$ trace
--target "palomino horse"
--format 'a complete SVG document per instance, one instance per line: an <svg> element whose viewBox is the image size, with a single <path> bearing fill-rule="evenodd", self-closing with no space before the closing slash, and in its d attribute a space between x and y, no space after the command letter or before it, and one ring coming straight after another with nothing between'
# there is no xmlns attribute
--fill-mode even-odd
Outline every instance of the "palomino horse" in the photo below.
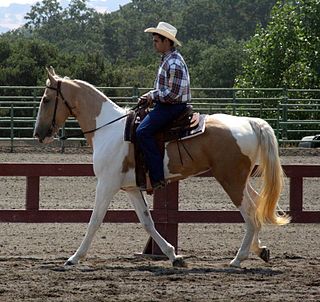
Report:
<svg viewBox="0 0 320 302"><path fill-rule="evenodd" d="M230 265L239 268L241 261L247 259L251 250L265 261L269 261L269 250L264 246L260 245L258 234L263 224L268 223L279 225L287 224L291 218L285 215L277 215L277 205L283 182L283 174L279 159L277 142L272 128L264 120L256 118L238 117L221 114L215 114L206 116L206 128L204 134L184 140L185 150L178 150L176 143L168 142L165 147L164 166L166 180L170 182L211 170L214 176L224 189L243 216L246 226L245 236L237 253ZM125 119L120 118L127 114L127 110L119 107L93 86L83 81L60 78L51 67L48 71L47 87L41 101L35 127L34 135L40 142L49 143L68 117L74 115L93 150L93 161L94 171L97 178L97 183L94 209L84 238L80 246L75 253L67 260L66 265L74 265L86 255L96 232L103 220L112 197L121 189L127 193L140 221L146 230L174 265L184 265L182 257L176 254L173 246L164 239L157 231L142 193L136 185L134 168L135 164L132 144L124 141ZM257 193L249 183L250 174L259 159L262 180L261 192Z"/></svg>

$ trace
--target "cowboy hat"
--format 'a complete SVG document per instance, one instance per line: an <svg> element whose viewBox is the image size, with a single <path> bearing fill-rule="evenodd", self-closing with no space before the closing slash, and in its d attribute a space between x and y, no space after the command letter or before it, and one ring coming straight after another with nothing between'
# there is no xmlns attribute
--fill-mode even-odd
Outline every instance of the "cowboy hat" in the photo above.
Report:
<svg viewBox="0 0 320 302"><path fill-rule="evenodd" d="M153 27L145 29L144 33L145 32L147 32L159 34L171 40L176 44L180 46L181 46L181 44L176 38L177 30L175 27L168 23L164 22L159 22L156 28Z"/></svg>

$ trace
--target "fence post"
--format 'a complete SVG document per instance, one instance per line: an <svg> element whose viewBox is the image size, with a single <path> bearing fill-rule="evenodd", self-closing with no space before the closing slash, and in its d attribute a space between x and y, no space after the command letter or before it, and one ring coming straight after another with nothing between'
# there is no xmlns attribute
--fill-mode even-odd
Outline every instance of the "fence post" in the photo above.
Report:
<svg viewBox="0 0 320 302"><path fill-rule="evenodd" d="M61 139L60 140L60 148L61 146L60 152L63 153L64 153L65 149L65 140ZM65 123L61 129L61 136L64 137L65 135Z"/></svg>
<svg viewBox="0 0 320 302"><path fill-rule="evenodd" d="M140 95L139 94L139 90L138 86L133 86L132 91L132 101L137 102L138 99Z"/></svg>
<svg viewBox="0 0 320 302"><path fill-rule="evenodd" d="M33 118L36 118L37 114L37 107L35 103L36 103L37 98L36 94L36 90L34 88L33 93Z"/></svg>
<svg viewBox="0 0 320 302"><path fill-rule="evenodd" d="M282 107L283 105L282 118L282 139L288 140L287 130L288 112L288 104L287 106L288 100L288 93L287 88L283 88L283 99L282 97L283 102Z"/></svg>
<svg viewBox="0 0 320 302"><path fill-rule="evenodd" d="M237 105L236 96L236 91L234 90L232 91L233 95L233 107L232 105L233 109L232 111L234 116L236 115L236 103Z"/></svg>
<svg viewBox="0 0 320 302"><path fill-rule="evenodd" d="M12 103L11 102L10 118L10 145L11 145L10 150L11 154L13 152L13 148L14 132L14 108Z"/></svg>
<svg viewBox="0 0 320 302"><path fill-rule="evenodd" d="M178 206L178 199L179 181L170 183L163 189L157 190L154 192L153 205L153 211L162 214L162 221L154 223L157 230L162 236L166 240L175 247L176 253L178 246L178 224L177 220ZM149 238L146 246L142 254L149 255L163 255L162 251L152 238Z"/></svg>
<svg viewBox="0 0 320 302"><path fill-rule="evenodd" d="M303 208L303 178L301 177L291 177L290 180L290 196L289 198L290 202L289 207L290 211L293 215L293 220L297 219L300 214L302 214Z"/></svg>
<svg viewBox="0 0 320 302"><path fill-rule="evenodd" d="M27 176L26 185L26 210L34 211L38 211L39 209L39 191L40 177L38 176Z"/></svg>
<svg viewBox="0 0 320 302"><path fill-rule="evenodd" d="M277 107L277 124L276 133L276 137L279 145L280 133L280 102L278 102Z"/></svg>

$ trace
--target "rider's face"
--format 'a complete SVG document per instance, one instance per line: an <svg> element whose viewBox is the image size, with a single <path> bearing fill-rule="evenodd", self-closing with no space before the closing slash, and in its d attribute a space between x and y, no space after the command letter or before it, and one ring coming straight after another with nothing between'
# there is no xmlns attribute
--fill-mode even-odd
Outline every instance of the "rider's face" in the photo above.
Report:
<svg viewBox="0 0 320 302"><path fill-rule="evenodd" d="M153 44L156 51L163 54L167 52L171 48L169 39L166 38L162 41L160 37L156 35L154 35L153 38Z"/></svg>

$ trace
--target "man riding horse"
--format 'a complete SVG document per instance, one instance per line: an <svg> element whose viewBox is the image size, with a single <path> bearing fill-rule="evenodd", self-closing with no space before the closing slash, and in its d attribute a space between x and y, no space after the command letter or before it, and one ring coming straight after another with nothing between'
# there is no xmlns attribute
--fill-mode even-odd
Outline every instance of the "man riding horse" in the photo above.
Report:
<svg viewBox="0 0 320 302"><path fill-rule="evenodd" d="M164 187L165 183L163 165L163 159L156 142L155 135L158 131L166 127L169 123L175 119L186 109L187 103L191 100L190 87L190 79L187 66L181 54L176 50L175 46L181 46L181 43L176 39L177 29L173 26L164 22L160 22L156 28L147 28L144 32L150 32L153 36L153 42L155 50L162 55L160 64L154 84L154 89L143 95L139 100L139 104L154 104L154 107L143 120L136 130L136 138L144 157L147 168L149 172L150 181L153 189L158 189ZM141 191L147 188L140 187Z"/></svg>

